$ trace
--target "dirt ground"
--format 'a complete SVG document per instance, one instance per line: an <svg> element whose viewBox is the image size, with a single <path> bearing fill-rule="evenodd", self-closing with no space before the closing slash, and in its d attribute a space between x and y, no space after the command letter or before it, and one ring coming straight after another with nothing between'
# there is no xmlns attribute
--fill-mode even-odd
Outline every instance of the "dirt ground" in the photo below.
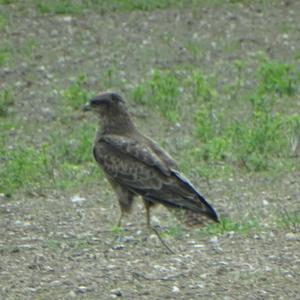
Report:
<svg viewBox="0 0 300 300"><path fill-rule="evenodd" d="M147 232L142 204L137 202L133 214L124 220L124 231L112 230L119 214L115 197L105 180L89 189L83 186L71 191L53 190L43 194L20 191L10 198L0 195L0 299L180 299L300 299L300 227L279 227L276 217L286 211L300 211L300 173L262 174L237 173L226 178L211 179L209 186L204 179L194 177L194 182L219 212L237 221L253 216L264 225L253 231L203 235L199 229L189 230L181 227L180 232L173 235L164 235L164 239L176 254L171 254L162 246L155 235ZM15 109L17 117L43 129L21 139L35 143L53 129L51 123L56 118L61 118L58 92L80 73L89 74L89 89L100 90L105 86L97 86L100 72L112 66L116 69L114 79L121 91L128 92L140 77L154 68L166 68L175 64L199 64L205 71L219 67L226 83L226 70L221 63L243 58L251 60L257 51L264 51L274 58L287 62L300 46L300 0L242 5L212 5L143 12L127 12L100 14L91 12L79 16L57 15L39 15L33 10L26 13L18 11L12 6L0 6L9 16L10 28L2 37L9 37L15 48L16 64L2 68L0 87L13 86L16 97ZM137 120L144 132L155 138L167 137L173 143L172 131L155 122L152 112L149 117ZM160 207L153 210L153 224L159 225L161 231L178 223L165 209ZM25 61L17 49L28 43L28 39L33 39L36 47ZM202 54L197 58L184 48L192 40L202 44ZM17 128L13 141L23 129ZM178 133L183 136L189 133L183 129Z"/></svg>

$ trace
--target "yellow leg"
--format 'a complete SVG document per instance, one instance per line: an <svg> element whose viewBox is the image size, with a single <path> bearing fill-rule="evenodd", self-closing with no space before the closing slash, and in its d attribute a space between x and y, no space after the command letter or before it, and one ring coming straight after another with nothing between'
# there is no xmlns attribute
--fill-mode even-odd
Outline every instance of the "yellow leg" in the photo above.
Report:
<svg viewBox="0 0 300 300"><path fill-rule="evenodd" d="M121 212L121 214L117 224L118 227L121 227L123 215Z"/></svg>
<svg viewBox="0 0 300 300"><path fill-rule="evenodd" d="M149 202L144 201L145 210L146 214L146 220L147 228L150 229L151 229L150 218L150 208L151 204L149 204Z"/></svg>

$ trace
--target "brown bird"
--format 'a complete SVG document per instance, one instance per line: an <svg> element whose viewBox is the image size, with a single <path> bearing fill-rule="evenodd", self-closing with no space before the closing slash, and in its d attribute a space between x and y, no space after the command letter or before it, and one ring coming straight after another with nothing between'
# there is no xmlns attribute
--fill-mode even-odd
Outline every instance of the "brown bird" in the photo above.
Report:
<svg viewBox="0 0 300 300"><path fill-rule="evenodd" d="M103 170L117 195L121 211L121 215L118 224L120 227L122 218L124 214L130 212L134 198L138 195L142 197L146 211L147 226L150 227L150 207L156 204L161 204L178 214L183 215L187 224L192 225L202 224L206 220L220 221L215 211L204 198L188 180L181 175L176 164L169 154L162 149L157 143L140 133L135 126L132 121L123 98L119 95L115 93L102 93L91 100L84 106L83 111L94 111L99 117L99 127L96 134L93 149L94 158Z"/></svg>

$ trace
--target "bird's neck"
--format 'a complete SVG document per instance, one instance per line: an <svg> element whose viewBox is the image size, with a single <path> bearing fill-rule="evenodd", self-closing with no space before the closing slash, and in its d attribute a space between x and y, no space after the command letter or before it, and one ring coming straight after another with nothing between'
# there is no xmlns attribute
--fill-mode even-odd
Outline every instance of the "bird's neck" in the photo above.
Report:
<svg viewBox="0 0 300 300"><path fill-rule="evenodd" d="M103 117L99 119L98 132L101 134L113 134L124 135L131 134L137 132L137 130L130 118L130 117L126 115L122 116L119 115L118 117L114 117L114 118L109 117L109 118Z"/></svg>

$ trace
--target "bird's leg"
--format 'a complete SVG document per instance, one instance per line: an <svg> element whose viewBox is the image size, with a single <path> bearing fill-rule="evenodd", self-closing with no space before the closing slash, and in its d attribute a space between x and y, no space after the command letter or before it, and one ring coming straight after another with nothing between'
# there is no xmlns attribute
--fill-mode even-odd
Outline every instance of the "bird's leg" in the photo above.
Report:
<svg viewBox="0 0 300 300"><path fill-rule="evenodd" d="M117 223L117 227L121 227L122 220L124 215L123 211L121 210L120 216Z"/></svg>
<svg viewBox="0 0 300 300"><path fill-rule="evenodd" d="M175 254L175 252L171 249L170 248L165 242L160 235L156 228L152 227L150 221L150 208L153 204L152 202L144 200L144 203L146 215L146 220L147 228L149 231L153 231L158 238L159 240L162 244L170 253Z"/></svg>
<svg viewBox="0 0 300 300"><path fill-rule="evenodd" d="M147 201L144 201L144 203L146 214L146 222L148 230L151 229L150 218L150 208L152 203Z"/></svg>

